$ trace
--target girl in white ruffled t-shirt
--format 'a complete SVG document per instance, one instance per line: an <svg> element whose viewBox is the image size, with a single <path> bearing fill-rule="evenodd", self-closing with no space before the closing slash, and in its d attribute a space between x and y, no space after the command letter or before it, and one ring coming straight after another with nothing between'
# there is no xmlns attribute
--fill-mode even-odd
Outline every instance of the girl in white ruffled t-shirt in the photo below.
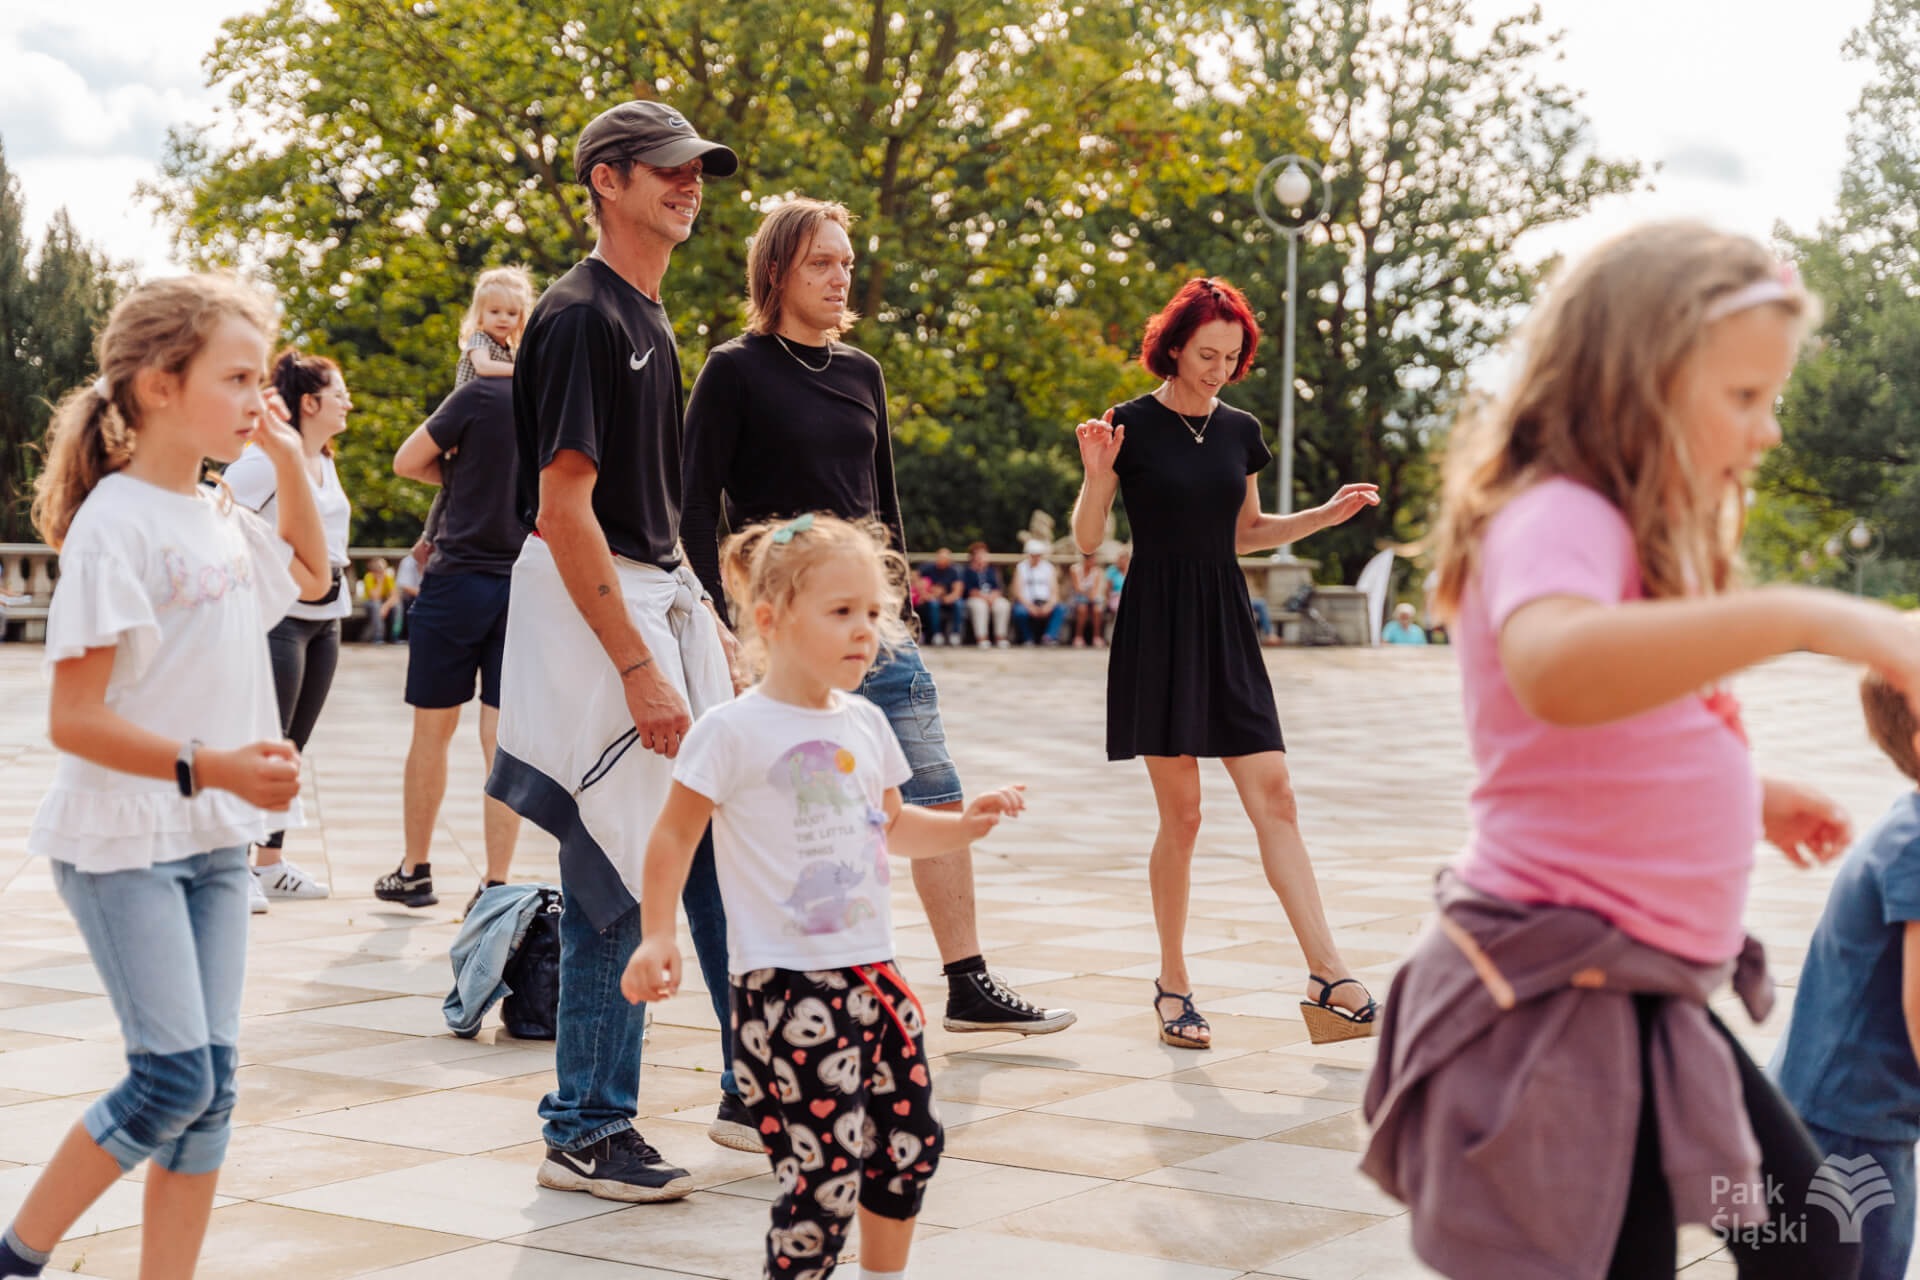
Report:
<svg viewBox="0 0 1920 1280"><path fill-rule="evenodd" d="M51 859L54 883L76 920L124 1032L130 1074L89 1107L55 1153L0 1241L0 1276L37 1276L63 1234L120 1175L151 1156L146 1178L142 1276L190 1277L204 1236L229 1133L247 930L247 846L297 818L298 754L281 737L265 635L296 599L325 591L329 573L322 522L304 474L301 441L262 384L273 323L269 301L227 278L194 276L143 284L117 305L99 341L100 381L67 395L56 410L32 511L37 530L62 554L45 640L52 681L49 736L61 754L53 784L33 821L28 851ZM232 461L251 439L269 453L280 477L278 532L200 480L203 460Z"/></svg>

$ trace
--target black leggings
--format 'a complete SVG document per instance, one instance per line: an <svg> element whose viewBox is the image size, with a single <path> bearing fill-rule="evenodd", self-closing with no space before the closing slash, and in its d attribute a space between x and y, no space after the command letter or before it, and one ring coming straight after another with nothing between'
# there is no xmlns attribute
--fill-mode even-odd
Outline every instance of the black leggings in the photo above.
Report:
<svg viewBox="0 0 1920 1280"><path fill-rule="evenodd" d="M1840 1242L1837 1219L1822 1206L1816 1213L1805 1196L1823 1157L1790 1104L1715 1015L1709 1014L1715 1028L1726 1040L1735 1058L1749 1121L1761 1152L1763 1184L1783 1196L1767 1223L1725 1237L1741 1280L1854 1280L1861 1265L1859 1245ZM1677 1268L1677 1225L1663 1167L1653 1098L1648 1032L1663 997L1635 996L1640 1029L1643 1091L1632 1179L1624 1218L1607 1280L1668 1280Z"/></svg>
<svg viewBox="0 0 1920 1280"><path fill-rule="evenodd" d="M328 695L335 674L339 653L341 628L339 619L315 620L286 617L267 634L282 733L303 753ZM264 847L282 848L284 831L272 832Z"/></svg>

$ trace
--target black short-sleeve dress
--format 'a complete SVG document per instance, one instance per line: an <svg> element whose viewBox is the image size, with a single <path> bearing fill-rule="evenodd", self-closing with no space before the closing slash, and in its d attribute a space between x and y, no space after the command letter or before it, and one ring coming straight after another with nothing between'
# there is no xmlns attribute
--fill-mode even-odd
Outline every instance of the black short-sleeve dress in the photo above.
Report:
<svg viewBox="0 0 1920 1280"><path fill-rule="evenodd" d="M1132 532L1132 562L1114 625L1109 658L1107 746L1111 761L1143 756L1230 757L1285 749L1270 684L1264 665L1246 583L1236 559L1235 530L1249 477L1272 459L1255 417L1221 403L1217 406L1199 442L1180 416L1149 394L1115 407L1113 422L1126 428L1115 469Z"/></svg>

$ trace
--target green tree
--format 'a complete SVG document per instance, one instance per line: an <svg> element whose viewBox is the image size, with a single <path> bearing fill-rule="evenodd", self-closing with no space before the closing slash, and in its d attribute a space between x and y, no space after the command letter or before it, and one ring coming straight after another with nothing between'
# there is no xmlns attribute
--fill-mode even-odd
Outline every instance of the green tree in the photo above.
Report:
<svg viewBox="0 0 1920 1280"><path fill-rule="evenodd" d="M740 177L710 182L699 228L677 254L666 288L689 370L740 326L746 236L767 204L795 191L841 199L858 215L856 302L867 319L853 334L886 368L909 538L917 546L982 537L1003 548L1036 506L1063 517L1079 476L1070 425L1152 383L1130 360L1145 320L1184 274L1203 269L1236 278L1262 306L1278 302L1269 235L1253 216L1247 182L1268 153L1322 150L1336 172L1334 234L1304 255L1303 297L1333 290L1331 307L1303 307L1301 494L1321 494L1336 478L1378 478L1413 523L1425 498L1424 450L1462 369L1500 329L1531 281L1512 256L1513 239L1630 182L1632 170L1592 158L1570 92L1536 79L1551 46L1530 16L1471 41L1463 0L1417 6L1412 20L1379 19L1362 0L1069 4L1054 0L884 0L584 1L565 14L461 0L398 7L372 0L275 0L264 13L229 23L208 64L247 122L231 145L194 133L175 137L158 195L198 261L253 267L274 281L297 340L341 358L361 411L342 457L366 539L406 536L426 497L386 474L391 450L451 384L454 327L476 272L514 260L551 279L592 244L580 191L569 184L571 139L610 101L661 96L742 156ZM1270 409L1279 386L1274 342L1240 402ZM1337 535L1329 571L1378 534L1406 529L1383 523Z"/></svg>
<svg viewBox="0 0 1920 1280"><path fill-rule="evenodd" d="M1423 535L1438 476L1431 457L1465 388L1466 370L1504 336L1537 282L1516 247L1526 233L1579 217L1597 198L1631 189L1641 177L1638 165L1596 155L1577 93L1549 78L1560 36L1543 29L1537 9L1493 24L1475 24L1468 0L1384 6L1361 0L1256 0L1239 13L1252 39L1238 42L1220 125L1235 130L1245 160L1219 195L1178 213L1127 227L1173 277L1202 273L1226 276L1248 293L1264 329L1257 365L1228 397L1278 431L1286 246L1257 216L1251 185L1263 161L1295 150L1326 162L1327 221L1300 246L1295 479L1295 508L1321 502L1344 482L1379 483L1383 503L1300 550L1322 562L1322 579L1348 582L1381 541L1408 541ZM1281 104L1310 102L1314 143L1271 124ZM1262 501L1272 509L1275 480L1267 476Z"/></svg>
<svg viewBox="0 0 1920 1280"><path fill-rule="evenodd" d="M92 342L123 287L123 271L81 239L64 209L54 212L38 254L31 254L17 182L6 165L4 147L0 145L0 541L36 541L28 516L32 480L37 472L53 402L72 388L97 376Z"/></svg>
<svg viewBox="0 0 1920 1280"><path fill-rule="evenodd" d="M1852 114L1836 212L1809 235L1780 234L1797 259L1808 287L1823 303L1824 321L1786 391L1781 412L1783 443L1763 464L1747 551L1757 570L1767 577L1833 577L1839 568L1821 550L1829 536L1862 517L1885 536L1886 562L1868 581L1879 589L1912 593L1920 584L1913 562L1920 561L1920 4L1913 0L1876 0L1871 17L1846 44L1849 57L1870 63L1872 73Z"/></svg>
<svg viewBox="0 0 1920 1280"><path fill-rule="evenodd" d="M875 0L575 5L569 16L466 0L399 8L370 0L343 0L326 8L284 0L230 24L208 63L249 122L231 146L194 133L175 137L158 194L196 261L256 268L274 281L297 340L341 358L361 411L342 456L362 511L360 537L394 536L426 498L384 476L390 451L451 383L455 326L475 272L498 261L521 261L546 280L572 264L592 244L581 192L569 184L571 140L594 113L627 96L662 96L743 157L741 177L710 182L699 229L677 254L667 290L689 369L740 326L746 236L767 203L797 191L843 199L859 217L856 299L869 320L855 335L887 368L914 542L983 533L1001 543L1034 504L1060 511L1071 492L1070 426L1080 408L1117 390L1131 328L1081 306L1074 285L1109 267L1114 248L1082 235L1088 209L1116 202L1146 213L1163 197L1183 197L1209 121L1188 92L1196 59L1180 36L1191 16L1150 6L1065 6L1031 0L951 0L909 9Z"/></svg>

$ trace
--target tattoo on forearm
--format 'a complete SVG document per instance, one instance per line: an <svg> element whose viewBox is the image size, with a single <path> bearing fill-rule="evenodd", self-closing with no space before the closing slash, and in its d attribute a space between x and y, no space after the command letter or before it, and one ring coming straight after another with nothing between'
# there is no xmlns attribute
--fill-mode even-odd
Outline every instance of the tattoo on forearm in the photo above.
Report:
<svg viewBox="0 0 1920 1280"><path fill-rule="evenodd" d="M597 588L597 594L602 597L606 597L612 593L612 586L602 583Z"/></svg>
<svg viewBox="0 0 1920 1280"><path fill-rule="evenodd" d="M635 672L651 664L653 660L650 656L637 661L621 670L620 675L623 679Z"/></svg>

